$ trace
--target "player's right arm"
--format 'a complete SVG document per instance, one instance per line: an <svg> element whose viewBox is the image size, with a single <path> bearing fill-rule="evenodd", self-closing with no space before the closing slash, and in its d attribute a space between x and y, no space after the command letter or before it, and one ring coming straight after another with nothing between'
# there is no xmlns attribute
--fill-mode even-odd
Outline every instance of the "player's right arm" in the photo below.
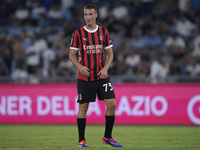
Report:
<svg viewBox="0 0 200 150"><path fill-rule="evenodd" d="M76 57L77 51L77 50L70 49L69 57L71 61L77 68L80 72L82 74L85 76L89 77L90 75L89 69L85 66L81 65L78 61Z"/></svg>

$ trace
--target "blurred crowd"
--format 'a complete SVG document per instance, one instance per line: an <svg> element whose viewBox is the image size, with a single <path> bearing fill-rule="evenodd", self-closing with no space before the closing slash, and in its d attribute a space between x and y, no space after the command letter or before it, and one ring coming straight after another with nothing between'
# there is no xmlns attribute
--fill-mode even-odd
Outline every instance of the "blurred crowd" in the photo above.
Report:
<svg viewBox="0 0 200 150"><path fill-rule="evenodd" d="M70 40L73 32L77 29L84 25L83 12L83 8L85 4L92 3L98 7L98 15L97 24L108 29L114 46L114 59L109 71L109 75L120 75L144 77L151 77L152 82L165 82L167 76L172 75L197 77L200 76L200 0L0 0L0 76L10 76L14 82L25 82L26 77L51 77L76 76L77 70L69 60L69 54ZM36 78L32 78L33 82L37 82Z"/></svg>

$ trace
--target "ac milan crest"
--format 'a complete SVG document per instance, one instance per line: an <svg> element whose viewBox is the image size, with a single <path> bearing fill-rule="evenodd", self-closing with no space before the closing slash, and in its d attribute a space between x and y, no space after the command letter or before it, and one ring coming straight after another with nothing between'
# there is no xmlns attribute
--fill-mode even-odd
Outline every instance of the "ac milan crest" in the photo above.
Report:
<svg viewBox="0 0 200 150"><path fill-rule="evenodd" d="M102 40L102 36L100 34L99 39Z"/></svg>
<svg viewBox="0 0 200 150"><path fill-rule="evenodd" d="M81 92L78 97L79 100L82 100L82 97Z"/></svg>

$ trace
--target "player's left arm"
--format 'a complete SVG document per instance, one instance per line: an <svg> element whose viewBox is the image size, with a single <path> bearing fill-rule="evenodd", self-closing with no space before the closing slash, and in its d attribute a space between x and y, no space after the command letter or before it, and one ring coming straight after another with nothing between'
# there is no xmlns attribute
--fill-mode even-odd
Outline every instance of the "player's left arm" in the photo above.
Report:
<svg viewBox="0 0 200 150"><path fill-rule="evenodd" d="M107 55L107 59L104 67L99 71L98 76L100 76L101 79L107 78L106 77L108 74L107 73L110 66L112 62L113 58L113 51L112 46L111 48L105 49L105 51Z"/></svg>

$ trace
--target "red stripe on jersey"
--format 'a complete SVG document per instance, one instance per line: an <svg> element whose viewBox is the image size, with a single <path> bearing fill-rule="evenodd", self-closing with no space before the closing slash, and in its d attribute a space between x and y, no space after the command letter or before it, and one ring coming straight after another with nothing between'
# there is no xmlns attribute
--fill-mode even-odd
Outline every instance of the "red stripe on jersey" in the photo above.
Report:
<svg viewBox="0 0 200 150"><path fill-rule="evenodd" d="M84 29L83 27L81 28L80 29L82 37L83 38L79 40L82 40L82 46L83 45L83 46L86 45L86 40L84 40L82 39L86 39ZM85 65L88 69L88 63L87 56L87 52L88 51L84 50L84 48L85 47L82 47L84 52L83 56L84 55L83 59L84 58L85 59L81 61L84 61L84 67ZM80 75L80 79L82 79L88 81L88 78L85 76L84 75Z"/></svg>
<svg viewBox="0 0 200 150"><path fill-rule="evenodd" d="M75 38L77 40L76 43L77 45L76 46L79 47L79 51L81 51L82 50L82 47L80 47L81 41L80 40L81 40L80 35L76 29L75 35L76 34L77 38ZM79 60L79 62L80 64L83 64L83 61L82 60ZM82 54L81 53L79 53L79 57L81 58L82 57ZM78 74L80 74L80 71L78 70ZM78 41L80 41L78 42ZM79 43L79 44L78 44Z"/></svg>
<svg viewBox="0 0 200 150"><path fill-rule="evenodd" d="M105 29L105 43L104 41L105 46L104 44L105 47L109 45L109 43L108 45L109 41L108 36L109 38L108 34L108 30Z"/></svg>
<svg viewBox="0 0 200 150"><path fill-rule="evenodd" d="M96 74L98 74L100 70L99 69L99 59L100 53L96 53ZM99 43L99 38L97 32L94 33L95 40L95 44L98 45ZM97 51L102 51L102 47L101 49L99 48L97 48ZM97 81L99 78L99 76L97 76ZM102 36L101 34L100 36Z"/></svg>
<svg viewBox="0 0 200 150"><path fill-rule="evenodd" d="M71 46L77 48L78 47L77 44L77 40L78 32L76 30L74 34L73 33L72 41L73 39L72 44Z"/></svg>
<svg viewBox="0 0 200 150"><path fill-rule="evenodd" d="M101 70L103 68L102 63L103 59L102 61L102 55L104 55L104 51L103 53L104 49L104 47L103 47L99 55L99 65ZM105 37L103 33L102 27L99 27L99 31L101 35L103 35L102 39L104 39L101 41L101 45L104 46L103 42Z"/></svg>
<svg viewBox="0 0 200 150"><path fill-rule="evenodd" d="M80 42L76 42L80 44L76 45L79 47L79 51L83 50L82 49L81 44L81 40L80 35L77 30L76 33L78 37L77 40ZM79 57L81 58L82 57L82 53L79 53ZM79 63L82 64L83 64L82 60L80 60Z"/></svg>
<svg viewBox="0 0 200 150"><path fill-rule="evenodd" d="M81 30L82 37L81 41L82 40L83 44L83 46L86 45L86 40L83 40L84 39L86 39L85 32L84 33L84 28L79 29ZM84 51L84 60L83 60L86 67L88 67L87 53L87 50L86 52L84 48L83 47Z"/></svg>
<svg viewBox="0 0 200 150"><path fill-rule="evenodd" d="M90 69L90 73L91 81L94 81L94 57L93 50L91 47L90 52L90 65L91 63ZM92 48L93 43L92 42L92 37L91 33L88 32L88 36L89 44Z"/></svg>
<svg viewBox="0 0 200 150"><path fill-rule="evenodd" d="M112 45L111 41L108 30L106 29L105 28L105 32L107 39L106 43L107 41L107 45L106 46Z"/></svg>

